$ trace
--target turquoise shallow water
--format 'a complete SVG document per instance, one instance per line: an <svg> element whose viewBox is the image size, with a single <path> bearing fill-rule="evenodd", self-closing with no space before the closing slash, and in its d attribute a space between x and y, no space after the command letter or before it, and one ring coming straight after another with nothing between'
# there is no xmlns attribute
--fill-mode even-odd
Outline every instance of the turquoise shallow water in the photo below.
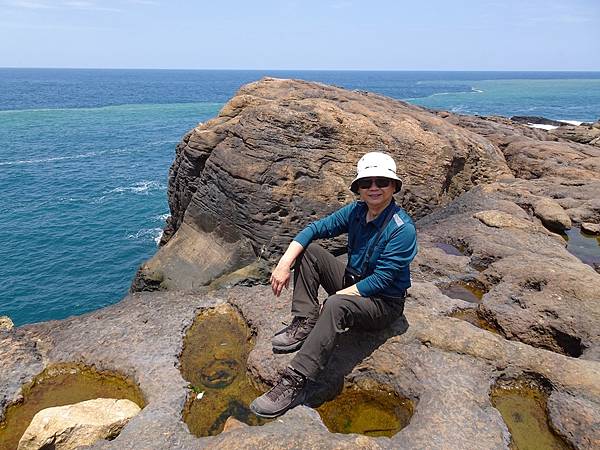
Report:
<svg viewBox="0 0 600 450"><path fill-rule="evenodd" d="M515 115L540 116L558 120L593 121L600 119L600 80L564 79L560 80L552 79L545 79L523 80L514 79L510 80L486 80L470 82L471 90L466 92L448 92L438 93L422 98L411 99L412 103L435 109L443 109L462 114L501 115L510 117Z"/></svg>
<svg viewBox="0 0 600 450"><path fill-rule="evenodd" d="M430 107L480 114L521 115L542 115L550 118L589 121L600 117L600 73L406 72L315 72L183 71L0 69L0 281L0 315L9 315L17 325L80 314L118 301L124 296L139 264L153 254L168 212L166 188L168 172L177 144L184 133L200 122L216 115L224 102L242 85L266 75L314 80L355 89L368 90Z"/></svg>
<svg viewBox="0 0 600 450"><path fill-rule="evenodd" d="M65 317L89 311L115 302L124 296L137 266L153 254L168 212L166 193L167 173L174 154L174 148L182 134L200 121L215 116L220 104L168 104L164 105L133 105L78 109L0 112L0 128L12 130L2 138L4 147L14 151L4 155L0 164L1 217L3 233L0 249L1 275L5 283L2 291L0 314L8 314L18 324Z"/></svg>

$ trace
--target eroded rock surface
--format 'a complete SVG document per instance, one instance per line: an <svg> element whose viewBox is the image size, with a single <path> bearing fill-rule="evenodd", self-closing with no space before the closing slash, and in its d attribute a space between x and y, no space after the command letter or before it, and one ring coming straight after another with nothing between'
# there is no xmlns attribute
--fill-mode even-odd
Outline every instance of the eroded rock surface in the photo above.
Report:
<svg viewBox="0 0 600 450"><path fill-rule="evenodd" d="M551 134L564 139L584 144L593 145L600 148L600 121L590 124L582 124L578 126L569 126L561 127L557 129L551 130Z"/></svg>
<svg viewBox="0 0 600 450"><path fill-rule="evenodd" d="M363 153L375 150L386 151L402 162L397 169L404 182L403 201L406 208L417 217L425 215L438 205L445 204L475 185L512 177L499 148L485 138L448 122L425 110L382 96L296 80L264 79L245 86L226 104L217 117L199 126L186 135L177 148L177 155L169 174L169 202L171 215L163 237L163 246L154 258L143 266L138 277L157 281L161 288L189 290L208 282L205 278L218 276L248 264L259 256L269 259L281 253L298 229L354 199L348 187L354 175L356 162ZM345 244L335 240L329 248L345 251Z"/></svg>
<svg viewBox="0 0 600 450"><path fill-rule="evenodd" d="M315 410L302 406L261 427L237 427L214 437L194 438L180 419L188 389L176 366L185 331L199 310L228 302L239 309L256 332L256 345L248 360L249 371L256 379L269 385L288 362L292 355L273 355L270 346L271 335L289 315L289 292L276 300L268 287L235 287L227 290L190 296L174 293L136 293L118 304L87 315L62 321L21 327L21 338L33 339L41 345L45 364L76 360L108 369L124 371L137 380L148 401L147 406L126 426L115 440L97 442L92 448L112 449L161 448L279 448L283 447L329 448L506 448L509 436L502 419L489 401L489 388L498 377L526 373L539 373L550 381L556 394L566 395L572 405L583 404L587 424L600 419L600 362L573 358L506 339L447 316L451 311L468 306L465 302L448 298L431 282L416 282L407 301L406 318L395 323L392 328L380 333L349 332L342 335L336 352L319 384L311 386L311 405L334 396L345 382L371 389L381 386L415 401L415 412L409 425L390 439L329 433ZM582 426L570 408L559 407L552 411L552 424L578 448L590 448L595 438L593 429ZM15 399L19 389L3 389L3 395ZM3 380L6 354L0 362L0 374ZM17 372L26 373L28 364L23 364Z"/></svg>
<svg viewBox="0 0 600 450"><path fill-rule="evenodd" d="M94 399L71 405L44 409L36 414L19 442L18 450L37 450L45 448L52 448L58 450L69 450L92 444L101 439L113 439L129 421L133 417L140 412L140 407L130 400L124 399Z"/></svg>

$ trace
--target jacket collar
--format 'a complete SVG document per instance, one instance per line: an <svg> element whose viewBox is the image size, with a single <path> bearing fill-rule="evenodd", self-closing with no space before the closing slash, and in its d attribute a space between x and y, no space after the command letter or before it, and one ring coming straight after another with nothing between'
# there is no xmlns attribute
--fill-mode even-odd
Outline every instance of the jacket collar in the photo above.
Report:
<svg viewBox="0 0 600 450"><path fill-rule="evenodd" d="M370 223L376 226L378 229L381 228L385 220L391 209L396 209L396 203L393 197L390 204L380 213L378 217L371 222ZM361 214L357 217L360 219L361 223L366 224L366 218L368 210L366 203L360 201L358 202L361 207Z"/></svg>

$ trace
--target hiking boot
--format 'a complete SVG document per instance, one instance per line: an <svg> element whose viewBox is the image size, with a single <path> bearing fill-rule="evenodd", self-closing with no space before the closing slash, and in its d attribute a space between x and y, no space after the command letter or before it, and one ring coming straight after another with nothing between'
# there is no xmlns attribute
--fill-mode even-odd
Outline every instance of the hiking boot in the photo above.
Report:
<svg viewBox="0 0 600 450"><path fill-rule="evenodd" d="M280 416L288 410L298 405L303 403L306 397L306 390L304 389L306 382L305 377L290 367L288 367L283 374L280 379L268 392L257 398L251 403L250 408L255 415L266 418L274 418Z"/></svg>
<svg viewBox="0 0 600 450"><path fill-rule="evenodd" d="M313 328L316 322L316 319L295 316L292 321L291 324L274 335L271 342L272 342L273 349L279 353L284 353L293 352L299 349Z"/></svg>

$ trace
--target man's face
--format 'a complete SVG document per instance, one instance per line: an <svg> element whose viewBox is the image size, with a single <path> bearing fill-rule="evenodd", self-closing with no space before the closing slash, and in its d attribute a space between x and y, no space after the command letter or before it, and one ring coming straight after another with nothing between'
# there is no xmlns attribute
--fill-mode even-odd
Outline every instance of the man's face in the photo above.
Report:
<svg viewBox="0 0 600 450"><path fill-rule="evenodd" d="M371 178L362 179L358 181L358 187L361 200L365 202L370 209L375 209L377 210L387 205L391 200L396 187L396 181L387 178L375 177Z"/></svg>

